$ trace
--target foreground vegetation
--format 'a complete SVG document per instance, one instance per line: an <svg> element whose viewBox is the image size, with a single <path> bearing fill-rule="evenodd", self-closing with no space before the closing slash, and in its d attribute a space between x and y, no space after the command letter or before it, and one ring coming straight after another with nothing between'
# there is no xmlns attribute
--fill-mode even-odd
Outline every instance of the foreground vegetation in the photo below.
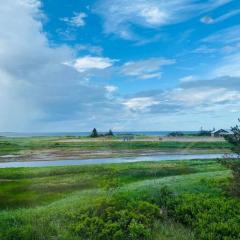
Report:
<svg viewBox="0 0 240 240"><path fill-rule="evenodd" d="M186 161L143 162L139 163L115 164L100 166L87 166L7 169L0 169L0 230L0 239L7 240L14 239L35 239L39 240L46 239L125 239L159 239L163 240L206 239L240 239L240 200L232 197L228 188L232 173L216 160L194 160Z"/></svg>

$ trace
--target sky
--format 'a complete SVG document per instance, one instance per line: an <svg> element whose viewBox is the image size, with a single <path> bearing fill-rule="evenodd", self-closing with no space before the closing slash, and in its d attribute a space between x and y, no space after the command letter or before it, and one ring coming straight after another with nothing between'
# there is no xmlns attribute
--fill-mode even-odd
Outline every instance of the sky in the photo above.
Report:
<svg viewBox="0 0 240 240"><path fill-rule="evenodd" d="M95 127L101 131L112 129L116 131L142 131L193 130L219 128L227 128L236 124L240 114L240 0L85 0L9 0L1 2L0 9L0 131L31 132L88 131Z"/></svg>

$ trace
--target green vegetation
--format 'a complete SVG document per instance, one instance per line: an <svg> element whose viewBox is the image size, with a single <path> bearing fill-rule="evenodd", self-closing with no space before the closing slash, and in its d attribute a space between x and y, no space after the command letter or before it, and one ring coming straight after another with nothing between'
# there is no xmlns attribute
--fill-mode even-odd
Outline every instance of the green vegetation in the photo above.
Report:
<svg viewBox="0 0 240 240"><path fill-rule="evenodd" d="M66 141L69 140L74 140L74 138L43 137L21 138L0 138L0 155L13 154L20 154L25 151L48 150L70 151L75 150L89 151L114 150L116 151L121 150L156 150L163 151L174 150L178 151L183 150L200 150L220 152L229 152L231 145L227 142L223 141L213 142L194 142L154 141L130 141L126 142L122 141L116 141L117 137L110 136L110 139L100 141L85 137L75 138L75 140L83 140L81 141Z"/></svg>
<svg viewBox="0 0 240 240"><path fill-rule="evenodd" d="M90 135L91 138L106 137L113 137L114 135L111 129L106 133L103 134L102 132L100 135L95 127L92 131L92 133Z"/></svg>
<svg viewBox="0 0 240 240"><path fill-rule="evenodd" d="M116 164L100 166L80 166L37 168L29 168L0 169L0 180L1 184L0 193L0 208L11 207L25 207L36 206L42 203L50 202L55 199L59 199L66 196L71 192L78 190L102 188L105 185L113 183L114 179L118 180L120 186L141 180L150 179L194 173L202 171L210 171L224 169L220 165L216 165L215 161L208 161L204 164L200 164L184 162L181 165L177 162L166 162L161 164L156 162L150 163L142 163Z"/></svg>
<svg viewBox="0 0 240 240"><path fill-rule="evenodd" d="M184 133L177 131L173 132L172 132L167 135L170 137L180 137L184 136Z"/></svg>
<svg viewBox="0 0 240 240"><path fill-rule="evenodd" d="M16 143L13 141L1 141L1 138L0 140L0 155L13 154L15 154L21 150L21 146Z"/></svg>
<svg viewBox="0 0 240 240"><path fill-rule="evenodd" d="M239 228L240 220L239 216L240 212L240 201L232 199L216 196L211 196L211 194L184 194L172 199L165 205L167 206L169 215L173 217L177 221L182 223L195 229L197 236L201 239L240 239L240 230Z"/></svg>
<svg viewBox="0 0 240 240"><path fill-rule="evenodd" d="M80 166L36 168L0 169L0 230L0 239L7 240L14 239L35 240L52 239L70 240L81 239L120 239L189 240L194 239L211 240L240 239L239 225L240 207L240 200L232 198L227 189L231 176L231 172L216 160L195 160L193 161L179 161L145 162L121 164L114 164L99 166Z"/></svg>
<svg viewBox="0 0 240 240"><path fill-rule="evenodd" d="M93 138L99 137L99 135L95 127L92 131L91 135L89 136Z"/></svg>
<svg viewBox="0 0 240 240"><path fill-rule="evenodd" d="M106 133L106 136L114 136L114 134L111 129L107 132L109 133Z"/></svg>
<svg viewBox="0 0 240 240"><path fill-rule="evenodd" d="M231 128L231 130L233 134L229 135L226 136L226 140L231 144L231 150L238 156L230 160L228 159L226 159L221 161L224 165L232 170L233 177L232 182L232 193L237 196L240 196L240 125L236 125L236 126ZM240 120L239 118L239 122L240 124Z"/></svg>

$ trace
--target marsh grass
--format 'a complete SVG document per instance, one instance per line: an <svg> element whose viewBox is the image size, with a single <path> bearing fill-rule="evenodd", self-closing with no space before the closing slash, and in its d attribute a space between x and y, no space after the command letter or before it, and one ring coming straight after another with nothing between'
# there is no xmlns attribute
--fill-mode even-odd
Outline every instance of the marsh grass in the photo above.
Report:
<svg viewBox="0 0 240 240"><path fill-rule="evenodd" d="M48 149L66 151L80 150L85 151L93 151L110 150L114 151L121 150L179 150L186 149L190 150L192 149L224 151L229 151L230 147L230 144L224 141L208 142L186 142L162 141L132 141L128 142L118 141L111 141L111 139L107 141L97 141L91 140L75 142L68 142L60 141L66 138L52 137L39 137L17 138L4 138L4 137L0 139L0 155L13 154L19 154L25 151L46 150ZM84 139L86 140L86 136Z"/></svg>
<svg viewBox="0 0 240 240"><path fill-rule="evenodd" d="M137 203L143 201L162 207L166 205L164 198L159 197L163 194L163 189L166 187L177 196L183 194L210 194L211 196L221 198L224 194L223 184L227 183L228 179L231 175L226 169L215 160L193 160L189 161L180 161L146 162L119 164L112 164L100 166L79 166L36 168L0 169L0 204L1 208L0 213L0 239L9 240L31 239L40 240L51 239L72 240L79 239L75 231L79 232L82 214L87 212L91 209L97 208L102 204L106 205L110 201L114 200L116 204L121 201ZM191 228L182 225L167 217L162 216L160 221L158 218L150 228L140 228L144 231L148 229L151 233L147 239L177 240L196 239ZM126 212L125 207L123 203L119 212ZM90 215L91 224L96 223L94 219ZM139 224L134 227L142 227ZM96 237L91 239L100 239Z"/></svg>
<svg viewBox="0 0 240 240"><path fill-rule="evenodd" d="M80 166L58 167L34 168L24 168L0 169L0 181L1 185L0 190L0 207L1 209L9 207L31 207L49 203L55 200L63 198L76 191L80 191L88 189L102 188L102 187L117 178L119 186L123 187L131 183L141 186L145 185L149 182L155 183L172 176L171 185L176 176L187 175L200 172L217 171L224 168L215 161L205 161L205 165L200 161L167 162L135 163L119 164L115 164L100 166Z"/></svg>

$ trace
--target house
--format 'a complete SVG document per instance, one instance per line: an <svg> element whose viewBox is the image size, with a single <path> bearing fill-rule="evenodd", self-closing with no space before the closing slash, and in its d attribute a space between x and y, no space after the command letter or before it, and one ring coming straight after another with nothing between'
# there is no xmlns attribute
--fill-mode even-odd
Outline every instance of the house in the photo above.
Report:
<svg viewBox="0 0 240 240"><path fill-rule="evenodd" d="M211 134L212 137L223 137L229 135L233 134L232 133L232 131L230 130L224 129L220 129L218 130L212 131Z"/></svg>

